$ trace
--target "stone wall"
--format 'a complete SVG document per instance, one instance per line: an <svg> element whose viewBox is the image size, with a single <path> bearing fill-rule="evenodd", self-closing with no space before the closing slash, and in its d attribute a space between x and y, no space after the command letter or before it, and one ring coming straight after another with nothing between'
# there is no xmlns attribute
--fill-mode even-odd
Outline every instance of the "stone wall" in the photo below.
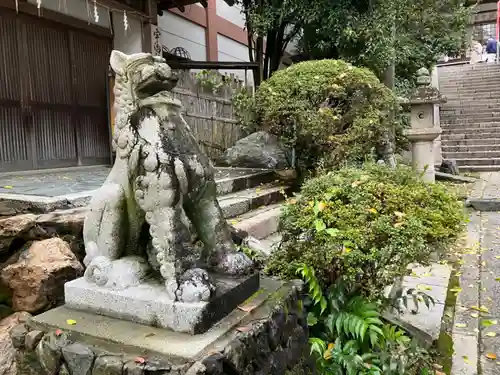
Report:
<svg viewBox="0 0 500 375"><path fill-rule="evenodd" d="M138 355L121 355L104 351L105 345L97 346L88 344L85 338L75 336L70 330L44 330L29 321L15 327L11 332L12 342L17 351L17 358L18 373L24 375L39 375L43 374L58 375L147 375L185 374L190 375L298 375L314 374L314 370L308 355L308 329L303 304L301 283L288 283L285 289L287 293L280 293L279 298L271 298L258 308L255 315L248 324L232 329L221 342L212 344L214 350L209 350L200 358L182 363L163 358L145 358Z"/></svg>

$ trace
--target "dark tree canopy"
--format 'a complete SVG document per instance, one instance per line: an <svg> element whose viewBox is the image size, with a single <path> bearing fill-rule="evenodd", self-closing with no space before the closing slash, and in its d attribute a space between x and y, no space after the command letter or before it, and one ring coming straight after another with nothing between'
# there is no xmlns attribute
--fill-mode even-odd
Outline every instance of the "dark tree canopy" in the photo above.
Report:
<svg viewBox="0 0 500 375"><path fill-rule="evenodd" d="M368 67L380 76L389 65L395 60L397 76L403 79L410 79L421 66L431 67L442 54L453 55L459 53L462 48L470 12L462 0L238 0L246 15L252 59L263 61L263 79L267 78L279 68L281 59L289 42L294 39L300 39L300 58L304 60L327 58L342 59L359 66Z"/></svg>

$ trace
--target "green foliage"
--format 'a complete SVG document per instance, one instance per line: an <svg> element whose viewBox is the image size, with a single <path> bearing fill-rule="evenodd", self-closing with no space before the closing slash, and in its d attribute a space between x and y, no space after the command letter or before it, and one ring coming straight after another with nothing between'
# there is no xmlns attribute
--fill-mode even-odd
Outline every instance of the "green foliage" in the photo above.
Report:
<svg viewBox="0 0 500 375"><path fill-rule="evenodd" d="M431 253L444 249L462 233L466 219L462 203L441 184L427 184L418 179L410 168L403 166L392 169L378 165L368 164L361 168L346 168L310 179L303 185L300 195L288 201L281 218L282 244L273 254L267 267L269 273L293 279L295 271L300 264L306 264L314 268L323 287L343 281L359 288L361 293L370 298L379 298L386 286L392 284L395 278L406 274L408 265L415 262L428 264Z"/></svg>
<svg viewBox="0 0 500 375"><path fill-rule="evenodd" d="M231 100L233 107L235 116L237 120L243 131L249 134L254 132L258 130L256 115L254 108L254 101L253 94L245 87L240 88L242 89L236 91L232 96Z"/></svg>
<svg viewBox="0 0 500 375"><path fill-rule="evenodd" d="M224 83L221 76L219 75L217 71L209 70L202 70L196 74L196 78L198 83L204 88L210 90L215 94L223 87Z"/></svg>
<svg viewBox="0 0 500 375"><path fill-rule="evenodd" d="M381 76L393 60L396 65L396 73L398 77L413 81L415 72L423 66L428 68L435 64L439 56L459 54L463 47L470 10L464 6L464 0L373 0L369 2L362 2L355 0L344 0L332 2L327 0L315 0L310 3L310 19L305 27L301 45L306 58L334 58L343 59L359 66L366 66Z"/></svg>
<svg viewBox="0 0 500 375"><path fill-rule="evenodd" d="M346 374L350 375L373 374L400 375L416 374L425 369L427 354L412 342L402 329L384 322L379 311L380 306L347 289L345 284L341 282L330 287L326 295L317 291L318 281L314 275L314 269L305 265L301 265L297 272L301 274L308 285L310 298L308 319L311 335L310 341L311 353L316 359L318 371L322 374ZM323 301L327 301L323 309Z"/></svg>
<svg viewBox="0 0 500 375"><path fill-rule="evenodd" d="M377 147L384 131L394 126L389 119L388 114L396 105L395 97L389 89L379 82L376 76L367 69L357 68L339 60L321 60L295 64L288 68L277 72L260 86L255 95L255 102L253 107L256 117L265 129L278 136L283 143L290 148L296 147L299 167L303 169L313 168L321 165L325 167L337 167L345 163L363 163Z"/></svg>

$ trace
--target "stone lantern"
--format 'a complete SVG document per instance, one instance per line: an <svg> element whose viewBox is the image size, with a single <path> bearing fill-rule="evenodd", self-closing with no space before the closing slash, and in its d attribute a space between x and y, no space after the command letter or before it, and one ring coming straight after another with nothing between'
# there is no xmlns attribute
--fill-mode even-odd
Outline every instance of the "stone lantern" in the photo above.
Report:
<svg viewBox="0 0 500 375"><path fill-rule="evenodd" d="M433 183L435 180L435 169L434 140L440 136L442 130L439 126L435 127L434 115L435 117L434 104L446 103L446 99L441 95L437 89L431 86L431 79L429 71L422 67L417 73L417 88L408 103L411 107L411 115L410 120L411 128L406 131L406 135L412 144L412 158L413 168L417 173L421 174L424 181Z"/></svg>

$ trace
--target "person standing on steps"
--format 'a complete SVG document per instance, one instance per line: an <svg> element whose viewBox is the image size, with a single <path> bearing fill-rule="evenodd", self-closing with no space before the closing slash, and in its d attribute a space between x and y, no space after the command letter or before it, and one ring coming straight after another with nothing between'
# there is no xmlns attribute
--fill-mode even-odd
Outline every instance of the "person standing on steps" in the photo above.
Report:
<svg viewBox="0 0 500 375"><path fill-rule="evenodd" d="M491 36L490 35L486 43L486 53L487 55L486 62L494 62L496 61L496 57L498 44L497 40Z"/></svg>

